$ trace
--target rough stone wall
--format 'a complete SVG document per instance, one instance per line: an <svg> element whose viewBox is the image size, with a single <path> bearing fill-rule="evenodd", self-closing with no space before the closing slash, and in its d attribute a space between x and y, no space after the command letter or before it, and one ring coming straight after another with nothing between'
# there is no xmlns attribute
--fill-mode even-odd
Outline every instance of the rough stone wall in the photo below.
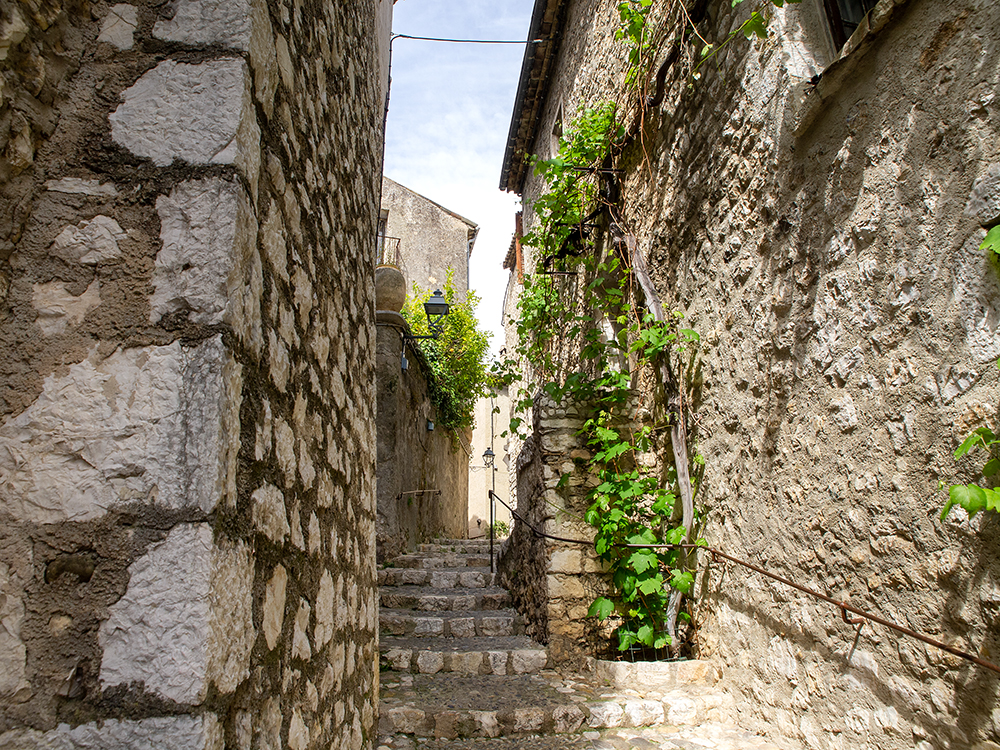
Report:
<svg viewBox="0 0 1000 750"><path fill-rule="evenodd" d="M5 146L0 172L0 666L0 747L360 748L373 746L378 685L375 569L373 250L376 227L381 129L374 0L330 3L190 0L79 4L54 1L0 6L0 127Z"/></svg>
<svg viewBox="0 0 1000 750"><path fill-rule="evenodd" d="M406 278L408 295L414 284L425 290L443 289L449 267L454 271L453 282L457 293L463 297L469 288L468 260L472 250L470 243L476 236L477 227L431 200L388 178L383 178L382 208L388 211L386 235L400 239L401 269Z"/></svg>
<svg viewBox="0 0 1000 750"><path fill-rule="evenodd" d="M376 362L377 396L377 546L379 561L386 561L403 552L415 550L417 545L435 538L466 538L468 529L469 435L467 430L459 434L436 425L434 430L428 430L428 422L435 423L436 415L428 390L429 367L413 349L419 342L406 344L407 371L401 369L403 350L401 333L409 330L400 314L379 310L378 317Z"/></svg>
<svg viewBox="0 0 1000 750"><path fill-rule="evenodd" d="M605 577L593 546L594 529L582 519L588 507L586 496L595 484L587 466L590 455L579 434L586 417L586 406L555 402L544 394L535 399L533 431L524 442L518 458L517 471L517 513L534 528L550 536L591 543L575 544L537 536L524 523L516 523L501 552L498 569L502 580L528 623L528 634L548 645L549 659L556 663L579 665L602 648L598 640L603 629L586 617L589 606L597 596L606 593Z"/></svg>
<svg viewBox="0 0 1000 750"><path fill-rule="evenodd" d="M678 72L671 75L663 105L646 116L645 145L629 156L625 211L666 305L682 310L702 336L703 398L695 405L695 439L708 464L698 502L708 513L705 535L713 545L766 565L769 569L996 661L1000 650L1000 529L994 516L937 518L944 498L937 483L973 478L974 460L957 465L950 453L971 429L996 418L1000 309L997 268L977 247L995 216L1000 111L995 88L1000 59L996 34L1000 5L982 0L883 0L838 58L817 19L821 3L805 2L778 12L768 41L736 44L692 88ZM802 738L812 747L961 748L1000 738L996 676L877 627L865 627L853 651L854 632L832 608L736 568L712 567L699 581L701 653L721 659L747 727ZM614 95L621 51L605 32L614 3L583 0L573 5L537 149L544 154L557 105L574 112L578 103ZM701 28L711 41L721 40L742 18L729 2L712 3ZM538 187L531 181L525 192L526 214Z"/></svg>

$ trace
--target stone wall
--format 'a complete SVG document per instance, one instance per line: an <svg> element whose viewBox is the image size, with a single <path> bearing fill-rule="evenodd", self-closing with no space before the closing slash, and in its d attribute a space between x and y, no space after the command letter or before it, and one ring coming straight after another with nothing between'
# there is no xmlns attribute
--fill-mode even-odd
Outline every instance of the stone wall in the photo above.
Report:
<svg viewBox="0 0 1000 750"><path fill-rule="evenodd" d="M245 748L373 747L378 686L375 561L373 248L376 228L381 130L374 0L331 3L187 0L110 4L45 2L3 4L0 21L0 341L0 747Z"/></svg>
<svg viewBox="0 0 1000 750"><path fill-rule="evenodd" d="M470 431L455 432L436 425L436 415L429 393L430 368L416 349L420 342L407 342L405 351L407 370L402 369L403 348L402 333L410 333L402 316L392 311L378 310L376 374L377 382L377 543L379 561L386 561L403 552L415 550L417 545L435 538L463 538L467 536Z"/></svg>
<svg viewBox="0 0 1000 750"><path fill-rule="evenodd" d="M996 34L1000 5L984 0L881 2L842 52L836 53L822 24L821 3L807 1L776 12L768 41L747 43L740 36L692 87L681 66L674 66L662 105L646 114L642 145L626 155L625 211L666 305L684 311L688 324L702 334L703 393L690 422L707 470L697 502L707 513L708 542L786 576L996 661L1000 650L1000 528L995 516L937 518L945 497L938 484L974 479L975 461L954 462L951 451L973 427L996 420L1000 310L997 267L978 246L995 216L1000 110L995 84L1000 58ZM854 631L828 606L738 568L711 567L699 580L700 653L721 659L746 727L801 738L812 747L963 748L1000 738L997 676L876 626L865 627L854 649ZM582 0L572 3L535 150L545 156L555 115L617 93L623 52L611 39L615 3ZM700 28L710 41L719 41L745 17L728 2L711 2ZM530 179L524 193L527 224L539 185Z"/></svg>
<svg viewBox="0 0 1000 750"><path fill-rule="evenodd" d="M581 667L587 656L602 656L604 628L586 617L589 606L598 596L606 593L606 578L593 546L594 529L582 519L588 507L586 495L594 485L588 466L590 455L579 434L587 413L587 407L554 401L544 394L535 399L533 431L523 443L517 462L517 512L527 523L516 523L500 554L498 569L504 586L510 591L518 609L526 617L528 634L547 645L550 661ZM575 544L536 536L528 525L548 535L591 543Z"/></svg>

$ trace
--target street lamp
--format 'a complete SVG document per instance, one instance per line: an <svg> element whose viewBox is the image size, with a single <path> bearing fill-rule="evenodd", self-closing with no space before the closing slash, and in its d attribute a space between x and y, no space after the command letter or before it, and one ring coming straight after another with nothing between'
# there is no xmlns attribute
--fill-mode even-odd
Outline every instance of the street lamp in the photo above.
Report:
<svg viewBox="0 0 1000 750"><path fill-rule="evenodd" d="M445 299L441 290L436 290L433 294L424 304L424 308L428 321L428 325L430 330L435 336L441 333L443 329L445 318L449 314L450 306Z"/></svg>
<svg viewBox="0 0 1000 750"><path fill-rule="evenodd" d="M483 455L484 467L490 469L492 473L492 491L489 496L490 518L490 569L492 574L494 571L494 538L495 532L494 527L495 523L494 516L494 504L493 493L495 493L495 474L496 470L495 463L495 454L491 447L487 447Z"/></svg>
<svg viewBox="0 0 1000 750"><path fill-rule="evenodd" d="M401 333L403 341L403 349L401 363L401 369L405 372L408 368L408 362L405 356L405 347L407 341L431 339L436 341L442 332L446 317L450 311L450 307L441 290L436 290L433 294L423 305L427 318L430 335L424 336L417 336L404 329Z"/></svg>

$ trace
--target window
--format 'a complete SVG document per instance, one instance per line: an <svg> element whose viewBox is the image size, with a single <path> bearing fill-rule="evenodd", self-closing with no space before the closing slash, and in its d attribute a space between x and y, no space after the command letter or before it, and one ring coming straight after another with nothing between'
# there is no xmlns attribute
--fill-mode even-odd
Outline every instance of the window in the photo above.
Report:
<svg viewBox="0 0 1000 750"><path fill-rule="evenodd" d="M835 44L838 50L842 48L858 26L875 6L878 0L823 0L829 21Z"/></svg>

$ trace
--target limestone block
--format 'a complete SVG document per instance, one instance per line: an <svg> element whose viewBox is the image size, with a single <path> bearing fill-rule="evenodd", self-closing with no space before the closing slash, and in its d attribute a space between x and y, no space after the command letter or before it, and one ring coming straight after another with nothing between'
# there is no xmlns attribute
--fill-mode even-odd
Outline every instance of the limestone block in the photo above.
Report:
<svg viewBox="0 0 1000 750"><path fill-rule="evenodd" d="M322 649L330 640L334 633L334 585L332 576L328 570L324 570L316 600L316 623L314 629L314 643L317 650Z"/></svg>
<svg viewBox="0 0 1000 750"><path fill-rule="evenodd" d="M595 728L611 728L621 726L624 715L623 709L617 702L609 701L589 704L590 716L588 720L588 726Z"/></svg>
<svg viewBox="0 0 1000 750"><path fill-rule="evenodd" d="M205 697L210 613L212 548L212 532L208 524L180 524L172 530L164 541L151 547L149 551L129 566L130 579L127 591L121 599L109 608L109 618L100 625L99 638L103 653L99 677L103 686L142 682L147 690L182 704L200 703Z"/></svg>
<svg viewBox="0 0 1000 750"><path fill-rule="evenodd" d="M995 274L987 254L978 249L984 235L981 230L966 241L955 260L956 265L954 287L955 304L960 312L971 362L979 364L992 363L1000 356L1000 336L997 331L1000 326L1000 299L996 293Z"/></svg>
<svg viewBox="0 0 1000 750"><path fill-rule="evenodd" d="M450 633L451 637L464 638L468 638L475 637L475 619L471 617L461 617L457 618L453 618L449 621Z"/></svg>
<svg viewBox="0 0 1000 750"><path fill-rule="evenodd" d="M557 549L552 552L549 560L547 570L551 573L556 573L579 574L583 569L583 554L581 550L561 549Z"/></svg>
<svg viewBox="0 0 1000 750"><path fill-rule="evenodd" d="M172 4L173 19L157 21L153 28L153 36L160 39L194 45L220 45L243 50L249 50L251 21L249 0L177 0Z"/></svg>
<svg viewBox="0 0 1000 750"><path fill-rule="evenodd" d="M278 82L277 57L275 46L275 37L266 0L252 0L251 35L249 49L251 64L255 73L255 97L261 104L267 117L271 117L273 113L274 97Z"/></svg>
<svg viewBox="0 0 1000 750"><path fill-rule="evenodd" d="M225 542L214 548L210 586L211 606L211 625L208 640L208 656L207 677L222 694L232 693L249 675L250 655L257 637L253 622L252 590L254 577L252 557L245 544Z"/></svg>
<svg viewBox="0 0 1000 750"><path fill-rule="evenodd" d="M848 393L831 401L830 406L833 420L841 430L843 432L849 432L857 427L858 421L857 410L854 401Z"/></svg>
<svg viewBox="0 0 1000 750"><path fill-rule="evenodd" d="M983 227L990 227L1000 223L1000 164L992 164L984 175L975 181L966 209L966 214L975 218Z"/></svg>
<svg viewBox="0 0 1000 750"><path fill-rule="evenodd" d="M102 23L101 31L98 37L98 41L108 43L116 47L120 50L126 50L132 48L134 41L134 34L138 27L137 8L129 4L115 4L109 11Z"/></svg>
<svg viewBox="0 0 1000 750"><path fill-rule="evenodd" d="M481 737L500 737L500 728L496 712L490 711L470 711L469 713L473 720L475 728L474 731L474 736Z"/></svg>
<svg viewBox="0 0 1000 750"><path fill-rule="evenodd" d="M265 587L265 594L263 608L263 629L265 640L269 650L273 650L277 644L283 625L286 602L287 572L279 563Z"/></svg>
<svg viewBox="0 0 1000 750"><path fill-rule="evenodd" d="M99 215L75 225L67 226L54 240L48 252L70 263L78 263L93 265L111 259L119 257L121 253L119 243L126 238L126 234L118 222L107 216Z"/></svg>
<svg viewBox="0 0 1000 750"><path fill-rule="evenodd" d="M251 497L252 503L252 515L255 527L272 541L280 545L290 533L290 528L287 518L283 493L276 487L268 483L253 492Z"/></svg>
<svg viewBox="0 0 1000 750"><path fill-rule="evenodd" d="M458 574L457 585L464 588L483 588L486 584L484 574L476 572L465 572Z"/></svg>
<svg viewBox="0 0 1000 750"><path fill-rule="evenodd" d="M395 671L409 671L411 666L412 652L410 649L391 649L384 654L384 659ZM335 668L338 660L337 655L339 654L340 669L335 670L340 674L343 669L343 646L339 643L334 653Z"/></svg>
<svg viewBox="0 0 1000 750"><path fill-rule="evenodd" d="M433 572L431 576L430 586L433 588L454 588L458 582L458 573L452 572Z"/></svg>
<svg viewBox="0 0 1000 750"><path fill-rule="evenodd" d="M75 296L68 291L64 282L51 282L34 285L32 304L38 314L36 322L45 336L59 335L69 328L80 325L88 312L100 305L100 282L95 279L82 294Z"/></svg>
<svg viewBox="0 0 1000 750"><path fill-rule="evenodd" d="M587 717L579 707L574 705L567 705L565 706L558 706L553 709L554 730L556 734L569 733L574 733L578 731Z"/></svg>
<svg viewBox="0 0 1000 750"><path fill-rule="evenodd" d="M586 592L578 576L562 575L547 575L548 589L548 594L551 599L563 598L568 599L581 599L586 597Z"/></svg>
<svg viewBox="0 0 1000 750"><path fill-rule="evenodd" d="M70 194L86 195L96 197L115 198L119 193L112 183L101 183L97 180L92 180L70 177L65 177L58 180L47 180L44 187L49 191Z"/></svg>
<svg viewBox="0 0 1000 750"><path fill-rule="evenodd" d="M292 750L304 750L308 747L310 738L309 731L302 718L300 710L296 708L293 712L289 727L288 738L288 747Z"/></svg>
<svg viewBox="0 0 1000 750"><path fill-rule="evenodd" d="M435 636L444 634L444 622L443 618L414 618L414 636Z"/></svg>
<svg viewBox="0 0 1000 750"><path fill-rule="evenodd" d="M146 750L153 747L168 750L220 750L224 745L223 729L214 714L156 717L135 721L121 721L114 719L84 724L73 728L63 723L53 731L17 730L0 734L0 750Z"/></svg>
<svg viewBox="0 0 1000 750"><path fill-rule="evenodd" d="M190 319L196 323L211 325L222 322L227 308L229 279L235 266L235 241L238 222L238 187L236 182L215 178L210 180L184 182L176 186L168 196L160 196L156 203L161 225L160 235L162 246L156 257L152 282L155 290L151 298L150 322L157 323L165 314L189 310Z"/></svg>
<svg viewBox="0 0 1000 750"><path fill-rule="evenodd" d="M666 698L662 701L667 720L671 724L679 725L694 724L698 722L698 707L696 702L692 698L682 695L673 695Z"/></svg>
<svg viewBox="0 0 1000 750"><path fill-rule="evenodd" d="M479 674L483 667L483 656L482 652L474 651L476 652L458 652L447 654L447 661L448 671L461 674L474 675Z"/></svg>
<svg viewBox="0 0 1000 750"><path fill-rule="evenodd" d="M485 653L488 666L489 674L499 675L503 675L507 674L507 666L509 658L509 652L505 651L489 651Z"/></svg>
<svg viewBox="0 0 1000 750"><path fill-rule="evenodd" d="M25 614L22 591L12 575L8 565L0 563L0 697L11 698L18 703L27 700L32 694L31 688L26 678L26 662L27 654L25 645L21 639L21 629Z"/></svg>
<svg viewBox="0 0 1000 750"><path fill-rule="evenodd" d="M441 652L425 651L420 651L417 655L417 671L422 674L434 674L440 671L444 668L444 656Z"/></svg>
<svg viewBox="0 0 1000 750"><path fill-rule="evenodd" d="M514 617L509 615L501 616L483 616L481 623L481 635L485 637L494 637L508 635L512 633L514 622Z"/></svg>
<svg viewBox="0 0 1000 750"><path fill-rule="evenodd" d="M189 64L166 60L145 74L131 87L124 92L124 101L110 116L113 141L137 155L150 157L157 166L169 166L176 158L194 164L233 164L237 158L236 138L243 106L243 94L250 80L245 63L239 58L218 58L198 64Z"/></svg>
<svg viewBox="0 0 1000 750"><path fill-rule="evenodd" d="M537 672L545 667L547 660L547 655L544 650L536 649L520 649L511 651L510 659L511 669L514 674L531 673Z"/></svg>
<svg viewBox="0 0 1000 750"><path fill-rule="evenodd" d="M629 700L624 703L622 725L629 727L649 726L663 722L664 718L663 706L660 702L649 700Z"/></svg>
<svg viewBox="0 0 1000 750"><path fill-rule="evenodd" d="M424 711L410 707L403 706L390 708L387 713L388 718L392 726L391 732L406 734L414 734L422 727L426 719L426 715Z"/></svg>
<svg viewBox="0 0 1000 750"><path fill-rule="evenodd" d="M0 492L5 508L17 518L40 523L89 520L103 516L115 503L142 500L172 509L197 508L210 513L220 497L224 479L221 430L222 372L226 356L219 336L190 349L175 343L169 346L125 349L103 358L96 346L87 359L45 379L42 394L29 408L0 427L0 473L6 476Z"/></svg>
<svg viewBox="0 0 1000 750"><path fill-rule="evenodd" d="M311 608L308 602L304 599L302 599L294 621L292 645L292 654L293 658L300 658L307 661L311 658L312 652L307 633L309 625L311 613Z"/></svg>

